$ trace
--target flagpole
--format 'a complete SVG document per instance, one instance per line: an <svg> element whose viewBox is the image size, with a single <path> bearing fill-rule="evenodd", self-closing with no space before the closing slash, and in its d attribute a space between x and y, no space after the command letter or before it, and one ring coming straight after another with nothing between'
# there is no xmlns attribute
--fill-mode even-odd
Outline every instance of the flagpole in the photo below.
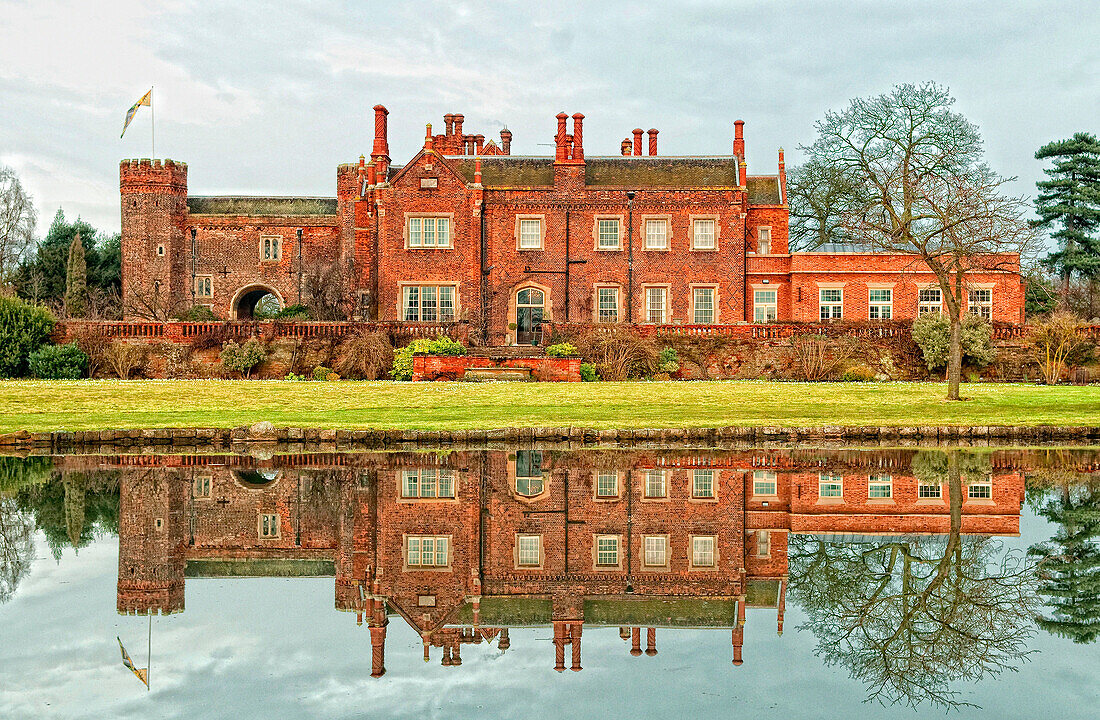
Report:
<svg viewBox="0 0 1100 720"><path fill-rule="evenodd" d="M151 691L150 681L151 673L151 637L152 613L150 610L149 615L148 646L147 655L146 686L147 684L147 692Z"/></svg>
<svg viewBox="0 0 1100 720"><path fill-rule="evenodd" d="M156 159L155 146L155 107L153 101L152 90L153 92L153 86L151 86L150 93L151 128L152 159Z"/></svg>

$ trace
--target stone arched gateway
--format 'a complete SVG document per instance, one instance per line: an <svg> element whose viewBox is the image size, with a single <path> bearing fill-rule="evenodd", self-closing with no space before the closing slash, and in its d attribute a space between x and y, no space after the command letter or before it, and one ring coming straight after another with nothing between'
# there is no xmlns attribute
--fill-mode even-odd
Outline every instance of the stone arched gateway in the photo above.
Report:
<svg viewBox="0 0 1100 720"><path fill-rule="evenodd" d="M270 286L258 283L254 283L240 288L234 295L230 305L230 320L250 320L254 318L257 304L268 295L274 296L278 301L280 308L285 307L285 303L281 294Z"/></svg>

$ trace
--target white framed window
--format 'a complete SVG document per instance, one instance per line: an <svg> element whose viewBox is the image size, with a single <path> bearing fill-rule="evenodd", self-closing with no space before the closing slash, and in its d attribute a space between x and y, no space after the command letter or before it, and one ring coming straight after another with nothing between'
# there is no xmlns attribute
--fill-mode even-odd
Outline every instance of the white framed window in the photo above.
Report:
<svg viewBox="0 0 1100 720"><path fill-rule="evenodd" d="M412 248L448 248L452 246L451 227L451 221L449 217L412 216L407 218L407 247Z"/></svg>
<svg viewBox="0 0 1100 720"><path fill-rule="evenodd" d="M713 219L695 219L693 222L693 240L692 249L697 250L711 250L716 249L716 221Z"/></svg>
<svg viewBox="0 0 1100 720"><path fill-rule="evenodd" d="M892 289L886 288L870 288L868 297L869 319L874 320L887 320L892 318Z"/></svg>
<svg viewBox="0 0 1100 720"><path fill-rule="evenodd" d="M757 229L757 254L762 255L767 255L771 254L771 230L770 226L759 226Z"/></svg>
<svg viewBox="0 0 1100 720"><path fill-rule="evenodd" d="M281 258L282 238L278 236L264 236L260 238L260 255L261 261L277 261Z"/></svg>
<svg viewBox="0 0 1100 720"><path fill-rule="evenodd" d="M693 324L713 324L716 319L716 305L715 301L716 289L712 287L697 287L693 289Z"/></svg>
<svg viewBox="0 0 1100 720"><path fill-rule="evenodd" d="M843 498L843 478L841 475L829 473L819 474L819 498Z"/></svg>
<svg viewBox="0 0 1100 720"><path fill-rule="evenodd" d="M406 565L411 568L447 567L450 563L449 548L449 536L409 535L406 539Z"/></svg>
<svg viewBox="0 0 1100 720"><path fill-rule="evenodd" d="M534 497L545 491L545 481L542 472L542 452L537 450L517 450L515 455L516 459L515 472L516 477L515 481L517 494L527 497Z"/></svg>
<svg viewBox="0 0 1100 720"><path fill-rule="evenodd" d="M756 557L761 558L771 557L771 547L770 538L771 532L767 530L759 530L755 532L756 544Z"/></svg>
<svg viewBox="0 0 1100 720"><path fill-rule="evenodd" d="M604 250L618 250L621 248L620 227L621 224L619 218L599 218L597 221L597 249Z"/></svg>
<svg viewBox="0 0 1100 720"><path fill-rule="evenodd" d="M942 485L922 482L918 482L918 499L938 499L942 498Z"/></svg>
<svg viewBox="0 0 1100 720"><path fill-rule="evenodd" d="M821 321L828 321L842 319L843 315L843 288L821 288L819 291L819 317Z"/></svg>
<svg viewBox="0 0 1100 720"><path fill-rule="evenodd" d="M618 485L618 473L601 471L596 473L596 496L599 498L613 498L618 497L619 492Z"/></svg>
<svg viewBox="0 0 1100 720"><path fill-rule="evenodd" d="M213 297L213 281L212 276L195 276L195 298L209 298Z"/></svg>
<svg viewBox="0 0 1100 720"><path fill-rule="evenodd" d="M543 235L542 222L541 218L519 218L518 223L519 249L542 249L543 245Z"/></svg>
<svg viewBox="0 0 1100 720"><path fill-rule="evenodd" d="M993 290L990 288L977 288L968 290L968 312L980 316L988 321L992 321L992 296Z"/></svg>
<svg viewBox="0 0 1100 720"><path fill-rule="evenodd" d="M942 312L942 292L940 288L924 288L918 290L918 305L917 309L918 317L929 314Z"/></svg>
<svg viewBox="0 0 1100 720"><path fill-rule="evenodd" d="M617 567L619 564L619 536L615 535L595 535L596 551L596 567Z"/></svg>
<svg viewBox="0 0 1100 720"><path fill-rule="evenodd" d="M761 290L754 290L754 322L759 323L766 323L776 321L778 313L777 290L773 289Z"/></svg>
<svg viewBox="0 0 1100 720"><path fill-rule="evenodd" d="M193 479L192 497L198 499L207 499L211 497L212 489L212 476L207 474L202 475L196 475Z"/></svg>
<svg viewBox="0 0 1100 720"><path fill-rule="evenodd" d="M892 498L892 475L869 475L868 490L868 497L872 499L888 499Z"/></svg>
<svg viewBox="0 0 1100 720"><path fill-rule="evenodd" d="M453 322L456 318L456 287L452 285L431 285L411 286L405 285L403 289L403 317L405 321L436 322Z"/></svg>
<svg viewBox="0 0 1100 720"><path fill-rule="evenodd" d="M667 536L661 535L645 536L643 541L644 551L644 565L648 567L664 567L668 565L668 559L667 550L668 540Z"/></svg>
<svg viewBox="0 0 1100 720"><path fill-rule="evenodd" d="M753 496L777 496L777 476L775 471L765 470L753 470Z"/></svg>
<svg viewBox="0 0 1100 720"><path fill-rule="evenodd" d="M699 499L711 499L715 497L715 470L693 470L693 476L692 497Z"/></svg>
<svg viewBox="0 0 1100 720"><path fill-rule="evenodd" d="M517 565L521 567L536 567L541 565L542 551L542 539L541 535L518 535L516 540L517 546Z"/></svg>
<svg viewBox="0 0 1100 720"><path fill-rule="evenodd" d="M716 540L714 536L692 536L692 566L697 568L702 567L714 567L716 563L715 560L715 550Z"/></svg>
<svg viewBox="0 0 1100 720"><path fill-rule="evenodd" d="M667 484L665 471L661 470L645 470L644 487L644 497L649 499L656 498L663 498L667 497Z"/></svg>
<svg viewBox="0 0 1100 720"><path fill-rule="evenodd" d="M667 305L668 295L667 288L659 286L651 286L646 288L646 322L656 324L663 324L667 322Z"/></svg>
<svg viewBox="0 0 1100 720"><path fill-rule="evenodd" d="M455 498L454 485L454 471L447 469L426 468L426 469L402 470L402 498Z"/></svg>
<svg viewBox="0 0 1100 720"><path fill-rule="evenodd" d="M967 493L968 499L973 499L988 500L992 498L992 484L991 480L980 482L975 482L968 484Z"/></svg>
<svg viewBox="0 0 1100 720"><path fill-rule="evenodd" d="M275 514L260 514L258 517L258 533L260 538L264 538L271 539L280 537L280 527L279 516Z"/></svg>
<svg viewBox="0 0 1100 720"><path fill-rule="evenodd" d="M644 226L645 237L644 248L647 250L667 250L669 246L668 243L668 219L658 218L645 219L645 228Z"/></svg>
<svg viewBox="0 0 1100 720"><path fill-rule="evenodd" d="M596 321L602 323L617 323L619 320L619 289L616 287L599 287L597 290L597 314Z"/></svg>

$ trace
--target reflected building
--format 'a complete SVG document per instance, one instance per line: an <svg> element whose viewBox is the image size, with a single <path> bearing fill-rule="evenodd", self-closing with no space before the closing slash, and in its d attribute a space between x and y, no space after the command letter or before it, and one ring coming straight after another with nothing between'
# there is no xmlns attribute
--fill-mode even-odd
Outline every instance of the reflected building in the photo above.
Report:
<svg viewBox="0 0 1100 720"><path fill-rule="evenodd" d="M788 568L787 541L790 532L855 542L884 536L946 534L951 524L947 486L914 474L913 450L804 451L562 450L528 448L508 450L281 455L263 461L239 455L103 458L102 464L120 468L118 611L125 614L182 613L187 579L217 577L333 577L336 610L347 612L370 633L373 677L384 675L387 624L404 621L422 638L424 659L459 667L464 645L490 643L506 651L511 628L541 626L552 630L546 661L559 670L581 670L584 629L616 627L630 655L656 655L658 628L712 628L729 633L731 662L741 665L747 608L772 608L782 634ZM990 471L966 477L961 524L964 535L1017 535L1024 492L1024 472L994 453Z"/></svg>

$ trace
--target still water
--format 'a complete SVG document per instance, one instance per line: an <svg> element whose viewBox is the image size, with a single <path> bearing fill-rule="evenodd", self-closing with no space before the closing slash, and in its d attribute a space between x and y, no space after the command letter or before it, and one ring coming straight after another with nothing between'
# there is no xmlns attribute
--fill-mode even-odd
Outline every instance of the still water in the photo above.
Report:
<svg viewBox="0 0 1100 720"><path fill-rule="evenodd" d="M1100 620L1100 449L563 449L531 447L440 452L71 456L0 459L0 718L511 717L887 717L1068 718L1097 717ZM120 641L134 667L124 666Z"/></svg>

